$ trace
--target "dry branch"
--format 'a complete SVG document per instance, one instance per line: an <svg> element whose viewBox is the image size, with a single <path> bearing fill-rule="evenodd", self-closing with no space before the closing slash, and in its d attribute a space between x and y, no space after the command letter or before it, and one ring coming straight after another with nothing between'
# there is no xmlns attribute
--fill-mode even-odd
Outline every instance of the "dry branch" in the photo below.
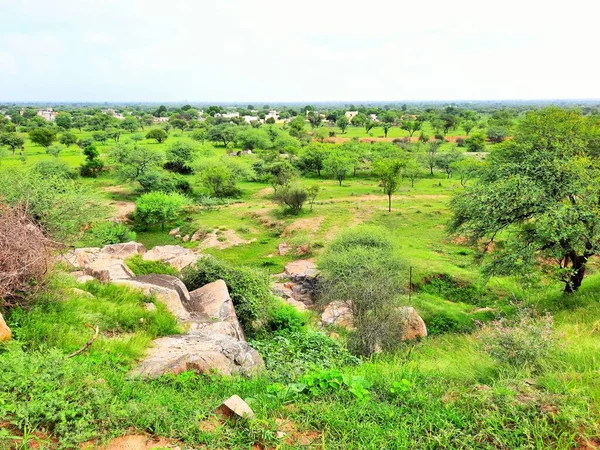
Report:
<svg viewBox="0 0 600 450"><path fill-rule="evenodd" d="M99 334L99 327L97 326L95 327L89 324L85 325L93 330L94 330L94 334L86 344L81 348L75 352L69 355L68 358L71 358L83 352L93 344L93 343L97 338Z"/></svg>

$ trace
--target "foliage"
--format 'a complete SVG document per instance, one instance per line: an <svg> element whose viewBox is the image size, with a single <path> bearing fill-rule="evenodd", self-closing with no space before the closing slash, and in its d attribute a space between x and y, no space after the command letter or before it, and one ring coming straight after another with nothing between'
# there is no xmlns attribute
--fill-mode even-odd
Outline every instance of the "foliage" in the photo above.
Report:
<svg viewBox="0 0 600 450"><path fill-rule="evenodd" d="M31 170L36 173L45 178L52 178L75 179L77 176L76 172L65 162L54 158L51 159L41 160L35 163Z"/></svg>
<svg viewBox="0 0 600 450"><path fill-rule="evenodd" d="M480 152L485 150L485 136L482 134L474 134L465 140L466 147L469 152Z"/></svg>
<svg viewBox="0 0 600 450"><path fill-rule="evenodd" d="M192 174L192 165L196 151L195 147L185 142L177 141L168 147L166 151L166 158L167 162L165 165L165 169L182 174Z"/></svg>
<svg viewBox="0 0 600 450"><path fill-rule="evenodd" d="M455 173L457 173L460 179L461 186L466 187L468 181L472 179L477 177L482 169L484 168L485 164L484 162L473 158L464 158L452 163L451 164L451 170Z"/></svg>
<svg viewBox="0 0 600 450"><path fill-rule="evenodd" d="M164 130L155 128L156 129L151 129L145 136L146 139L151 139L156 140L157 143L161 143L165 141L168 137L168 133Z"/></svg>
<svg viewBox="0 0 600 450"><path fill-rule="evenodd" d="M7 146L12 152L14 157L16 149L24 147L24 139L15 133L9 132L0 133L0 146Z"/></svg>
<svg viewBox="0 0 600 450"><path fill-rule="evenodd" d="M124 224L119 222L104 221L102 222L96 222L91 228L88 233L89 246L99 247L107 245L136 241L136 233L131 230Z"/></svg>
<svg viewBox="0 0 600 450"><path fill-rule="evenodd" d="M397 191L400 185L403 162L398 160L393 160L383 159L376 162L374 166L373 173L377 177L384 192L388 197L388 211L391 212L392 208L392 194Z"/></svg>
<svg viewBox="0 0 600 450"><path fill-rule="evenodd" d="M246 332L251 334L259 329L268 319L268 310L272 300L269 280L265 273L242 266L234 266L211 256L207 256L200 259L194 267L184 269L183 281L187 288L191 291L201 287L208 283L221 279L225 281L234 305L240 323Z"/></svg>
<svg viewBox="0 0 600 450"><path fill-rule="evenodd" d="M266 339L251 341L251 345L262 355L270 375L274 380L286 382L294 381L307 372L323 369L328 369L357 364L361 361L352 355L338 342L320 332L311 331L307 332L301 331L292 332L270 336Z"/></svg>
<svg viewBox="0 0 600 450"><path fill-rule="evenodd" d="M352 158L348 155L339 152L335 153L330 153L324 161L324 168L333 178L337 180L340 186L344 180L353 168L353 163Z"/></svg>
<svg viewBox="0 0 600 450"><path fill-rule="evenodd" d="M389 237L384 237L384 231L376 232L376 239L367 238L368 231L357 226L357 230L349 230L335 240L319 260L319 266L323 273L322 290L322 302L343 301L352 312L355 329L350 338L350 346L358 354L371 355L381 348L391 348L397 345L400 321L395 308L396 297L402 290L402 280L400 276L404 271L404 263L395 256L392 250L393 246Z"/></svg>
<svg viewBox="0 0 600 450"><path fill-rule="evenodd" d="M292 306L282 302L272 306L268 313L268 317L265 328L267 332L274 333L279 333L302 332L306 327L308 323L308 314L297 310Z"/></svg>
<svg viewBox="0 0 600 450"><path fill-rule="evenodd" d="M153 274L163 274L177 276L178 272L173 266L161 261L144 260L141 255L135 255L126 259L125 263L130 270L137 276Z"/></svg>
<svg viewBox="0 0 600 450"><path fill-rule="evenodd" d="M137 181L146 174L157 169L162 165L163 159L163 153L155 149L135 145L131 148L122 144L118 144L110 150L110 157L116 165L117 170L117 174L122 181Z"/></svg>
<svg viewBox="0 0 600 450"><path fill-rule="evenodd" d="M66 243L80 235L83 228L104 215L106 208L102 203L97 200L88 187L76 181L62 177L47 177L33 171L12 168L10 169L0 170L0 182L4 201L12 205L24 205L34 221L42 227L52 237Z"/></svg>
<svg viewBox="0 0 600 450"><path fill-rule="evenodd" d="M218 198L238 196L239 190L236 185L239 178L239 174L233 170L233 167L222 162L204 164L197 169L202 184L212 192Z"/></svg>
<svg viewBox="0 0 600 450"><path fill-rule="evenodd" d="M309 193L302 185L295 183L296 184L286 185L280 188L274 193L273 198L274 200L282 205L285 205L292 214L296 215L300 213L304 204L308 199Z"/></svg>
<svg viewBox="0 0 600 450"><path fill-rule="evenodd" d="M178 193L150 192L140 196L136 201L136 206L134 214L135 219L146 226L156 225L160 224L163 231L167 223L175 220L182 208L186 203L186 198Z"/></svg>
<svg viewBox="0 0 600 450"><path fill-rule="evenodd" d="M445 152L441 152L436 156L435 163L438 168L443 170L446 174L447 178L451 178L455 167L455 164L461 161L464 157L462 153L455 149Z"/></svg>
<svg viewBox="0 0 600 450"><path fill-rule="evenodd" d="M215 142L222 142L225 147L231 142L235 140L237 136L238 132L238 126L226 123L213 126L208 130L206 134L206 138L210 141Z"/></svg>
<svg viewBox="0 0 600 450"><path fill-rule="evenodd" d="M455 196L450 204L454 214L448 228L450 232L468 236L473 243L485 240L486 248L500 236L506 239L503 246L494 251L485 269L488 274L514 273L529 279L535 273L534 268L540 266L550 271L565 283L565 292L569 293L578 289L584 278L587 260L600 251L600 215L597 209L599 194L597 181L600 177L600 165L594 154L598 146L598 129L594 123L573 111L550 108L528 114L518 127L514 138L490 155L489 163L481 172L479 181L464 192Z"/></svg>
<svg viewBox="0 0 600 450"><path fill-rule="evenodd" d="M33 129L29 133L29 137L32 142L46 148L56 141L56 132L54 129L43 127Z"/></svg>
<svg viewBox="0 0 600 450"><path fill-rule="evenodd" d="M103 161L99 159L99 153L94 145L90 144L84 148L83 152L86 158L86 162L80 166L80 175L84 177L96 178L98 174L102 171L104 165Z"/></svg>
<svg viewBox="0 0 600 450"><path fill-rule="evenodd" d="M537 317L530 311L522 310L514 322L503 319L486 324L480 331L479 336L486 352L501 362L517 368L527 366L538 370L555 344L553 329L553 320L551 315L547 314L541 317Z"/></svg>
<svg viewBox="0 0 600 450"><path fill-rule="evenodd" d="M508 135L508 131L506 128L498 126L494 126L487 129L486 133L489 140L494 143L499 143L505 140Z"/></svg>

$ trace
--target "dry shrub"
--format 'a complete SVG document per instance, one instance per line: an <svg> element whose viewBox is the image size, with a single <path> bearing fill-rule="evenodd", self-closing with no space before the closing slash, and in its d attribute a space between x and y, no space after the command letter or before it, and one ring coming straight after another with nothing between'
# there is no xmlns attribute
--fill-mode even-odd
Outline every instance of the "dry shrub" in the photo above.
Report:
<svg viewBox="0 0 600 450"><path fill-rule="evenodd" d="M0 306L10 306L15 304L37 289L43 280L48 270L49 259L52 243L32 220L25 208L20 206L12 207L0 204Z"/></svg>

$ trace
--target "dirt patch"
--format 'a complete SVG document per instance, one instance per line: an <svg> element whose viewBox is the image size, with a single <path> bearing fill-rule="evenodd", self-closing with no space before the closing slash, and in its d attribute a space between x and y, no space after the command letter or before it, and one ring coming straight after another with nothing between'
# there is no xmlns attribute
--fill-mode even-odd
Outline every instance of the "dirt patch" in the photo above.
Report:
<svg viewBox="0 0 600 450"><path fill-rule="evenodd" d="M312 235L317 233L325 218L324 216L299 219L284 228L282 235L280 236L285 238L295 234L299 232L308 232Z"/></svg>
<svg viewBox="0 0 600 450"><path fill-rule="evenodd" d="M227 230L223 231L214 231L208 234L204 240L199 244L198 249L204 249L211 248L224 249L235 246L248 244L253 242L257 239L246 240L241 237L233 230Z"/></svg>
<svg viewBox="0 0 600 450"><path fill-rule="evenodd" d="M162 438L158 438L141 434L129 434L111 440L104 446L98 446L93 442L88 442L81 445L81 450L90 450L98 448L105 450L139 450L162 449L168 448L171 449L180 449L181 447L179 443Z"/></svg>
<svg viewBox="0 0 600 450"><path fill-rule="evenodd" d="M263 198L272 194L273 194L273 188L269 187L268 187L260 190L254 194L253 195L254 198Z"/></svg>
<svg viewBox="0 0 600 450"><path fill-rule="evenodd" d="M128 221L130 216L135 210L135 202L120 201L110 202L109 204L115 211L111 216L112 219L120 222L124 222Z"/></svg>
<svg viewBox="0 0 600 450"><path fill-rule="evenodd" d="M298 430L298 426L291 420L284 418L277 418L275 421L277 425L278 432L278 436L289 445L300 446L311 448L317 448L322 444L321 439L321 433L317 431L302 431Z"/></svg>

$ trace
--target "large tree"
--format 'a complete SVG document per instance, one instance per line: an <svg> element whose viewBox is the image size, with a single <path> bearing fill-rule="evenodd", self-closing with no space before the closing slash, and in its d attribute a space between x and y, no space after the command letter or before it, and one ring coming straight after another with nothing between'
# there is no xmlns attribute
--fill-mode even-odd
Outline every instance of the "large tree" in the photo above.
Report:
<svg viewBox="0 0 600 450"><path fill-rule="evenodd" d="M489 156L489 165L482 170L478 182L453 198L451 204L453 215L448 231L469 237L473 244L482 247L485 253L497 239L505 242L491 250L490 261L485 268L488 275L514 273L525 275L536 274L535 267L541 267L563 281L566 294L577 291L583 281L588 260L600 252L600 159L600 134L598 125L574 111L550 108L528 114L518 127L513 139L505 143Z"/></svg>
<svg viewBox="0 0 600 450"><path fill-rule="evenodd" d="M17 148L22 148L24 145L24 139L15 133L9 133L0 133L0 146L6 146L12 151L13 157Z"/></svg>
<svg viewBox="0 0 600 450"><path fill-rule="evenodd" d="M374 173L380 181L380 185L383 189L384 193L388 196L388 211L391 212L392 208L392 194L397 191L400 185L403 162L399 160L392 160L384 159L376 162L374 166Z"/></svg>
<svg viewBox="0 0 600 450"><path fill-rule="evenodd" d="M47 148L51 145L56 141L56 130L49 128L42 127L40 128L36 128L30 131L29 134L30 140L34 143Z"/></svg>

